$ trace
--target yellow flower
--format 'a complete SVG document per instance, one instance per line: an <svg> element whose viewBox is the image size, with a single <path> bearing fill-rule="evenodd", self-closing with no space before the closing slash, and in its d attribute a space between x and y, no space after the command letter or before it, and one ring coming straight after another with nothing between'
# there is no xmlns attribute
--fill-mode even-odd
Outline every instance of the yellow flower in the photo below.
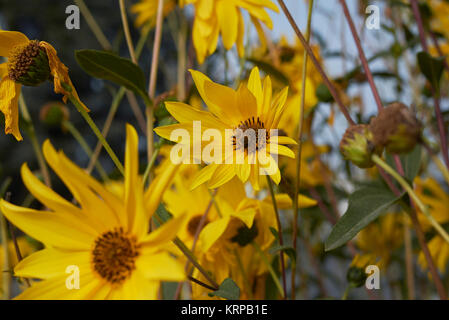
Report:
<svg viewBox="0 0 449 320"><path fill-rule="evenodd" d="M198 175L193 183L192 188L208 181L208 188L216 188L231 180L236 174L242 182L250 181L255 190L260 190L259 179L261 174L269 175L277 185L281 179L279 168L273 156L278 154L294 158L293 152L283 144L297 144L294 140L285 136L271 135L271 130L276 129L282 116L289 88L285 88L272 100L272 90L270 76L265 77L263 87L258 68L254 68L251 73L248 84L240 86L237 91L213 82L203 74L197 71L191 71L196 86L203 100L209 108L209 113L179 102L166 102L167 109L174 118L181 123L154 129L162 137L184 145L189 144L193 149L193 157L198 158L197 147L204 151L203 146L209 147L205 150L213 151L215 161L211 161ZM212 137L211 142L203 141L202 137L204 132L209 129L219 132L219 138ZM181 129L189 134L189 140L171 136ZM254 133L254 144L246 143L249 139L243 137L249 133ZM194 128L197 121L201 124L200 134L196 133ZM259 135L263 131L266 137Z"/></svg>
<svg viewBox="0 0 449 320"><path fill-rule="evenodd" d="M3 200L0 201L0 208L6 217L23 231L44 244L46 248L31 255L19 263L14 270L17 277L42 279L19 295L17 299L156 299L161 281L183 281L185 276L182 264L169 254L166 249L183 223L183 217L171 220L149 234L149 219L155 211L164 191L176 169L175 165L155 179L148 190L144 193L142 181L138 175L138 137L135 129L128 125L125 161L125 190L123 199L118 198L72 162L61 152L57 152L48 140L44 144L43 149L46 160L71 192L80 207L66 200L44 185L38 178L33 175L25 163L22 167L22 179L33 196L52 211L40 211L16 206ZM69 290L66 270L68 266L76 267L79 271L79 290Z"/></svg>
<svg viewBox="0 0 449 320"><path fill-rule="evenodd" d="M427 2L431 8L433 14L433 18L431 20L431 26L433 30L440 32L449 40L449 22L447 18L449 14L449 4L444 0L432 0Z"/></svg>
<svg viewBox="0 0 449 320"><path fill-rule="evenodd" d="M272 21L266 9L278 12L277 6L270 0L186 0L187 4L192 3L195 7L195 18L193 26L193 40L197 55L198 62L202 64L207 56L213 54L217 46L219 34L221 34L225 49L230 50L236 43L239 56L243 56L244 52L244 33L245 29L242 11L243 10L248 12L252 22L255 26L260 38L264 43L264 33L261 23L265 24L268 28L272 29Z"/></svg>
<svg viewBox="0 0 449 320"><path fill-rule="evenodd" d="M441 224L446 224L449 220L449 196L437 182L437 181L432 178L428 178L423 180L417 176L414 181L417 195L421 200L429 209L430 214L434 217L437 222ZM446 267L449 260L449 245L441 236L437 234L428 242L429 251L439 270L442 272L446 271ZM432 227L423 214L419 212L418 217L423 228L428 230ZM418 258L418 262L423 269L427 268L427 263L423 253L421 252Z"/></svg>
<svg viewBox="0 0 449 320"><path fill-rule="evenodd" d="M242 11L247 11L252 22L255 26L261 41L265 46L265 38L262 24L265 24L268 28L272 29L272 21L266 9L278 12L277 6L270 0L179 0L178 3L180 7L191 4L195 7L195 13L193 27L193 41L197 56L198 61L201 65L207 57L214 53L217 47L219 36L221 34L225 49L230 50L236 43L238 54L242 57L244 53L244 37L245 27ZM142 0L133 6L131 12L138 14L135 23L139 27L148 22L152 25L154 25L157 12L158 0ZM174 8L177 2L174 0L165 0L163 12L164 16L168 15Z"/></svg>
<svg viewBox="0 0 449 320"><path fill-rule="evenodd" d="M47 42L34 40L30 40L21 32L0 30L0 56L8 58L7 62L0 65L0 110L5 116L5 134L13 134L16 139L20 141L22 137L19 130L18 101L22 85L32 86L36 86L49 79L53 79L55 93L60 93L64 95L63 102L67 101L68 95L72 94L84 107L88 111L87 107L80 101L76 91L68 75L68 68L61 62L57 56L56 50ZM64 84L71 88L71 94L64 88Z"/></svg>
<svg viewBox="0 0 449 320"><path fill-rule="evenodd" d="M252 57L255 60L270 64L282 74L286 78L283 83L279 78L274 78L273 83L274 91L281 90L284 85L285 80L287 80L291 91L286 103L286 107L283 118L280 120L279 128L285 131L290 136L297 136L297 132L300 115L298 111L301 103L302 89L302 74L304 54L304 49L299 40L292 44L283 36L277 43L273 43L272 47L268 50L264 47L258 47L253 50ZM306 75L305 114L306 119L310 112L318 102L315 92L317 87L322 81L321 77L312 64L308 64ZM313 44L312 49L316 57L321 61L319 46ZM303 132L308 132L310 129L307 121Z"/></svg>
<svg viewBox="0 0 449 320"><path fill-rule="evenodd" d="M142 0L135 4L131 8L131 12L138 15L135 20L135 24L137 27L141 27L145 24L149 22L151 26L154 26L156 22L157 11L158 7L158 0ZM164 0L163 16L166 16L175 8L177 0Z"/></svg>
<svg viewBox="0 0 449 320"><path fill-rule="evenodd" d="M370 224L359 233L356 242L359 249L363 252L363 256L370 256L375 258L373 259L381 259L376 263L381 270L390 263L393 251L401 246L403 242L403 214L387 213L376 221Z"/></svg>

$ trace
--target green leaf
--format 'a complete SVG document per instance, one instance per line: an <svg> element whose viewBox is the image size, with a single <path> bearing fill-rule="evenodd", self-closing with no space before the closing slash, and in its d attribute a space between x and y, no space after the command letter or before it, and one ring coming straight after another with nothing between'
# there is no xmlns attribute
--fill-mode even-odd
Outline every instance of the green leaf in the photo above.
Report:
<svg viewBox="0 0 449 320"><path fill-rule="evenodd" d="M226 278L220 285L218 290L215 291L208 294L211 297L216 296L230 300L238 300L240 297L240 289L234 281L230 278Z"/></svg>
<svg viewBox="0 0 449 320"><path fill-rule="evenodd" d="M422 73L423 73L426 78L439 93L440 82L444 69L444 63L445 57L440 57L436 58L431 56L428 52L419 52L417 55L418 64Z"/></svg>
<svg viewBox="0 0 449 320"><path fill-rule="evenodd" d="M123 86L141 96L146 100L148 100L148 95L145 86L145 79L144 74L141 68L128 59L120 57L115 54L109 52L97 50L86 50L78 50L75 52L75 56L78 63L82 68L86 72L90 75L97 78L108 80Z"/></svg>
<svg viewBox="0 0 449 320"><path fill-rule="evenodd" d="M403 167L405 172L405 176L408 180L408 181L412 182L417 175L421 166L422 154L422 147L419 145L417 145L412 152L401 156L401 162L403 163Z"/></svg>
<svg viewBox="0 0 449 320"><path fill-rule="evenodd" d="M296 252L293 247L285 245L282 246L278 245L280 246L276 246L270 249L270 253L273 255L277 254L280 251L282 251L286 253L292 261L296 261Z"/></svg>
<svg viewBox="0 0 449 320"><path fill-rule="evenodd" d="M333 228L328 238L325 243L325 251L330 251L344 244L353 238L356 234L388 209L392 205L404 195L397 197L389 190L385 188L373 187L367 187L355 191L349 198L349 203L347 211L340 219Z"/></svg>

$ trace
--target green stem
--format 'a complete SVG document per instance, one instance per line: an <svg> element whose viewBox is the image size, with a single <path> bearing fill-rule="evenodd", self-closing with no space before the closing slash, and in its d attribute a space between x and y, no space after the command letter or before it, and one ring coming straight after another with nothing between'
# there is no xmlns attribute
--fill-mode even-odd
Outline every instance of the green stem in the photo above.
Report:
<svg viewBox="0 0 449 320"><path fill-rule="evenodd" d="M184 243L179 237L176 237L173 241L173 243L177 246L190 262L194 266L198 269L203 276L207 279L212 286L218 290L219 286L216 282L206 270L202 267L193 253ZM153 215L153 217L158 221L160 225L163 225L164 223L161 218L156 215L158 214Z"/></svg>
<svg viewBox="0 0 449 320"><path fill-rule="evenodd" d="M344 292L342 297L341 300L347 300L349 293L352 287L353 286L348 285Z"/></svg>
<svg viewBox="0 0 449 320"><path fill-rule="evenodd" d="M372 160L381 167L395 179L407 192L411 198L418 207L420 211L424 214L431 224L443 238L445 241L449 243L449 235L430 213L427 207L422 202L411 187L404 178L400 175L377 155L373 155Z"/></svg>
<svg viewBox="0 0 449 320"><path fill-rule="evenodd" d="M76 128L70 121L65 121L64 120L63 125L72 135L77 141L85 152L89 157L90 158L92 158L93 152L81 134ZM103 181L105 182L109 181L109 179L107 174L104 169L99 162L95 162L95 166Z"/></svg>
<svg viewBox="0 0 449 320"><path fill-rule="evenodd" d="M124 170L123 166L114 152L90 116L84 108L72 94L69 94L68 98L81 114L101 143L120 172L124 176ZM70 89L67 85L64 89Z"/></svg>
<svg viewBox="0 0 449 320"><path fill-rule="evenodd" d="M154 151L154 152L151 159L146 168L143 177L143 185L145 186L149 177L152 167L153 167L159 153L160 149L161 148L156 148Z"/></svg>
<svg viewBox="0 0 449 320"><path fill-rule="evenodd" d="M259 254L262 260L265 264L277 288L282 297L284 298L286 297L286 293L283 288L280 282L276 273L272 267L272 266L268 260L264 253L258 244L254 242L251 243Z"/></svg>
<svg viewBox="0 0 449 320"><path fill-rule="evenodd" d="M51 181L49 171L44 158L39 141L38 141L35 129L25 101L22 94L19 97L19 105L21 113L23 118L26 123L26 132L30 138L33 149L37 158L38 163L45 183L48 187L51 187Z"/></svg>
<svg viewBox="0 0 449 320"><path fill-rule="evenodd" d="M293 232L292 236L293 248L296 254L297 245L298 223L299 207L298 198L300 183L301 162L302 146L303 125L304 121L305 98L306 92L307 67L308 63L308 54L306 50L304 50L303 64L302 68L302 84L301 93L300 116L298 127L298 149L296 163L295 185L293 203L294 210L293 213L294 217L293 226ZM291 297L293 301L296 297L296 261L294 258L292 262L291 285L292 288ZM307 44L310 42L310 32L314 0L309 1L306 37Z"/></svg>
<svg viewBox="0 0 449 320"><path fill-rule="evenodd" d="M112 46L108 40L105 36L101 29L85 4L83 0L75 0L76 5L79 7L90 28L94 34L98 41L105 50L111 50Z"/></svg>
<svg viewBox="0 0 449 320"><path fill-rule="evenodd" d="M272 200L273 206L275 213L278 230L279 244L281 247L284 245L282 231L282 226L280 221L280 217L274 192L273 187L270 176L268 174L267 177L267 182ZM280 261L281 269L284 292L283 296L285 300L287 297L286 273L285 268L284 254L283 250L280 250Z"/></svg>

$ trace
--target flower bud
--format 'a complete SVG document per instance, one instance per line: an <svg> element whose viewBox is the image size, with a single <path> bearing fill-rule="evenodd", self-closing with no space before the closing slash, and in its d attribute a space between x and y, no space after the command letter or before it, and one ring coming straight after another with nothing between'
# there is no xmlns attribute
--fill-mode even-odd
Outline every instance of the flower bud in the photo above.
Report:
<svg viewBox="0 0 449 320"><path fill-rule="evenodd" d="M61 127L63 121L69 120L69 112L66 106L62 103L55 101L57 102L50 102L46 104L41 108L39 116L40 120L45 124L50 127Z"/></svg>
<svg viewBox="0 0 449 320"><path fill-rule="evenodd" d="M372 154L380 154L383 149L376 147L373 140L373 136L370 130L368 125L360 124L350 126L346 131L340 143L340 151L345 159L351 161L355 165L361 168L368 168L372 167L375 163L371 160Z"/></svg>
<svg viewBox="0 0 449 320"><path fill-rule="evenodd" d="M51 74L47 55L45 49L40 46L38 40L33 40L24 45L15 47L10 55L10 58L8 62L8 74L10 78L16 82L26 86L37 86L49 79Z"/></svg>
<svg viewBox="0 0 449 320"><path fill-rule="evenodd" d="M422 128L421 125L412 112L404 104L396 102L388 106L379 112L378 116L371 120L370 127L374 137L374 143L380 146L384 146L389 153L404 153L411 152L420 138Z"/></svg>
<svg viewBox="0 0 449 320"><path fill-rule="evenodd" d="M347 280L352 287L356 288L360 287L364 285L367 278L367 276L364 270L364 269L355 266L348 268L347 276Z"/></svg>

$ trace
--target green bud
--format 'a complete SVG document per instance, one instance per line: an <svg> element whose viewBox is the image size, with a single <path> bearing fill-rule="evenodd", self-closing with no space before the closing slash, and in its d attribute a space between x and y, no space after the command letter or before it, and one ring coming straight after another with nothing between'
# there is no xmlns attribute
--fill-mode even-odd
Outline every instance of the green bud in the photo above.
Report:
<svg viewBox="0 0 449 320"><path fill-rule="evenodd" d="M63 122L69 119L69 112L65 105L59 102L51 102L46 104L41 108L40 112L39 117L42 122L49 127L61 127Z"/></svg>
<svg viewBox="0 0 449 320"><path fill-rule="evenodd" d="M361 168L368 168L373 167L374 163L371 159L373 154L380 154L383 149L375 146L373 139L373 135L369 129L368 125L361 124L359 125L353 125L348 128L345 133L340 143L340 151L345 159L351 161L355 165Z"/></svg>
<svg viewBox="0 0 449 320"><path fill-rule="evenodd" d="M346 277L350 285L351 286L355 288L361 287L365 284L367 277L366 273L365 273L364 269L354 266L353 266L348 269Z"/></svg>

